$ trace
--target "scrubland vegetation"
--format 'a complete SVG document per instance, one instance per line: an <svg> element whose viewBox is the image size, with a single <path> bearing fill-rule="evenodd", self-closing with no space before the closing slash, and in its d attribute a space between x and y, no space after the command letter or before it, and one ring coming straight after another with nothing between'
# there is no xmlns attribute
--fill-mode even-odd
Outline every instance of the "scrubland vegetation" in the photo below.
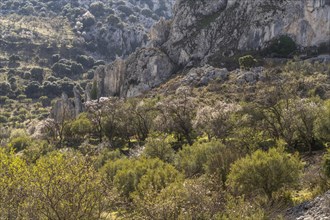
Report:
<svg viewBox="0 0 330 220"><path fill-rule="evenodd" d="M311 198L330 188L329 153L323 154L330 142L330 109L328 83L328 67L317 63L313 64L291 62L279 68L270 68L266 80L253 85L246 84L239 88L229 80L225 85L215 81L205 87L180 87L172 92L166 89L150 93L143 97L124 99L114 97L100 101L96 100L86 103L86 111L74 119L62 112L63 119L58 121L48 119L44 122L37 138L30 137L20 120L9 130L2 126L1 138L2 148L0 154L1 160L0 209L1 217L5 219L227 219L259 219L280 218L286 208ZM15 112L1 112L2 125L14 123L14 116L23 121L29 118L39 117L37 111L41 111L42 101L28 104L40 108L30 109L21 108L27 101L18 102L5 99L2 105L7 109L15 107ZM22 95L21 100L28 99Z"/></svg>
<svg viewBox="0 0 330 220"><path fill-rule="evenodd" d="M160 8L152 12L153 4L150 0L128 1L97 1L90 4L86 1L72 1L68 4L63 4L62 0L5 0L0 3L0 219L17 220L25 219L80 220L106 219L195 220L243 220L284 219L286 209L330 190L330 64L306 59L298 53L297 46L289 36L283 36L271 42L265 51L253 55L246 54L230 57L216 56L212 61L215 66L232 65L228 74L224 78L209 79L206 83L178 85L192 66L181 70L160 86L135 98L101 97L95 75L99 67L119 57L124 57L148 41L147 29L162 16L167 17L166 1L160 1ZM55 117L49 117L63 92L69 99L74 97L74 88L80 96L85 110L76 117L64 102ZM114 36L124 36L126 30L129 36L138 35L141 41L126 45L129 49L113 46ZM305 52L309 56L324 52L319 48ZM253 68L261 66L262 75L254 76ZM240 79L242 73L252 74L252 80ZM203 27L214 22L212 18L203 21ZM91 86L90 94L84 89ZM88 96L93 100L87 101Z"/></svg>

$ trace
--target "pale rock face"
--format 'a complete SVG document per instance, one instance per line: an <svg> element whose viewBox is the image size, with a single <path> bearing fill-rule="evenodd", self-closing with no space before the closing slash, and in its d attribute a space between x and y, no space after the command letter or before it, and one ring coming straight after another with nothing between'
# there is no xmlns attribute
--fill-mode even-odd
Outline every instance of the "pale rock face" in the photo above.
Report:
<svg viewBox="0 0 330 220"><path fill-rule="evenodd" d="M75 87L73 90L74 94L74 98L70 99L67 94L63 93L60 99L56 101L55 105L52 108L50 116L55 122L61 122L64 120L73 119L77 117L80 113L84 111L84 107L82 103L81 96L77 89Z"/></svg>
<svg viewBox="0 0 330 220"><path fill-rule="evenodd" d="M134 53L125 60L117 60L113 63L104 67L100 67L96 72L95 79L98 82L99 96L111 96L130 97L140 95L149 90L159 85L168 79L173 73L175 69L175 66L169 58L163 52L158 49L152 48L145 49L142 49Z"/></svg>
<svg viewBox="0 0 330 220"><path fill-rule="evenodd" d="M269 41L281 35L288 35L294 39L298 45L305 47L318 45L321 43L330 41L330 0L303 0L299 1L287 0L268 1L260 0L218 0L202 1L178 0L174 8L174 16L168 40L163 45L172 60L177 60L179 65L186 65L191 58L198 59L205 63L208 59L216 54L226 55L235 53L235 51L242 51L262 49Z"/></svg>
<svg viewBox="0 0 330 220"><path fill-rule="evenodd" d="M185 78L188 85L192 81L202 84L207 84L209 78L213 78L212 71L207 71L212 67L205 67L218 57L229 57L243 51L260 50L266 47L270 41L282 35L289 35L302 47L318 46L322 43L330 43L330 0L206 0L177 0L173 12L173 18L170 22L162 20L155 24L150 33L151 42L149 46L161 48L141 49L128 57L125 61L119 60L99 70L96 79L99 83L100 95L136 96L166 81L177 68L190 68L196 66L205 66L201 69L195 69ZM262 73L247 72L240 75L237 80L238 83L254 83L262 78Z"/></svg>

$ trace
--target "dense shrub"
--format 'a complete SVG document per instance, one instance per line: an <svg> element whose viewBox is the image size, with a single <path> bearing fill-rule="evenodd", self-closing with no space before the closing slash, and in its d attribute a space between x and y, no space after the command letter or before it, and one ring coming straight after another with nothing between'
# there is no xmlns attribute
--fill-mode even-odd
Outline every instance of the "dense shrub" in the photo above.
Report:
<svg viewBox="0 0 330 220"><path fill-rule="evenodd" d="M43 81L44 77L44 69L39 67L35 67L30 70L31 74L31 79L39 82L40 84Z"/></svg>
<svg viewBox="0 0 330 220"><path fill-rule="evenodd" d="M9 83L7 82L0 82L0 94L1 96L5 96L9 94L11 91L11 87Z"/></svg>
<svg viewBox="0 0 330 220"><path fill-rule="evenodd" d="M146 141L144 153L147 157L154 158L158 158L166 162L172 162L174 158L174 153L175 153L172 147L171 143L174 142L173 138L169 137L165 135L155 135L157 134L149 136Z"/></svg>
<svg viewBox="0 0 330 220"><path fill-rule="evenodd" d="M52 67L52 69L55 74L55 76L63 77L66 76L70 76L71 72L71 67L68 65L61 63L57 62L59 63L55 63Z"/></svg>
<svg viewBox="0 0 330 220"><path fill-rule="evenodd" d="M89 8L90 12L95 16L97 16L95 17L101 16L103 15L105 11L105 7L104 3L100 2L101 1L97 1L92 3L91 4Z"/></svg>
<svg viewBox="0 0 330 220"><path fill-rule="evenodd" d="M91 57L89 57L85 55L81 55L77 57L77 62L81 64L86 68L92 68L95 62L95 60Z"/></svg>
<svg viewBox="0 0 330 220"><path fill-rule="evenodd" d="M150 190L154 190L158 192L165 187L170 184L182 178L180 174L174 167L170 165L165 163L158 159L137 159L133 160L125 159L121 159L114 161L110 161L102 168L102 172L106 182L109 186L114 185L118 190L123 197L129 198L133 193L139 197L143 197L144 193Z"/></svg>
<svg viewBox="0 0 330 220"><path fill-rule="evenodd" d="M0 184L0 219L6 219L10 216L11 219L19 219L24 209L24 203L26 196L27 171L27 167L24 161L17 156L15 156L13 152L6 152L4 148L0 148L0 175L1 179Z"/></svg>
<svg viewBox="0 0 330 220"><path fill-rule="evenodd" d="M89 220L96 219L100 219L100 215L104 209L105 205L103 200L104 196L102 188L101 180L96 172L88 161L80 154L76 152L68 152L64 153L54 152L39 159L33 167L31 175L32 179L30 186L31 192L34 192L33 201L30 205L36 210L38 210L35 214L40 217L42 216L48 219L59 218L70 219L84 219Z"/></svg>
<svg viewBox="0 0 330 220"><path fill-rule="evenodd" d="M257 64L257 61L253 56L249 55L245 55L247 56L240 57L239 60L239 64L242 69L249 69L253 67Z"/></svg>
<svg viewBox="0 0 330 220"><path fill-rule="evenodd" d="M39 98L42 94L42 88L39 83L40 82L33 81L31 82L26 86L25 91L24 91L27 97L32 98Z"/></svg>
<svg viewBox="0 0 330 220"><path fill-rule="evenodd" d="M324 156L323 163L323 167L325 175L330 179L330 150L328 150L328 151Z"/></svg>
<svg viewBox="0 0 330 220"><path fill-rule="evenodd" d="M268 47L267 49L268 53L274 54L275 56L282 57L287 57L293 53L297 50L297 46L295 42L292 38L288 36L283 35L278 38L273 40L272 41Z"/></svg>
<svg viewBox="0 0 330 220"><path fill-rule="evenodd" d="M30 145L32 141L27 135L24 135L20 136L11 138L8 144L11 148L15 149L16 152L18 152L25 149L25 148L29 146L29 143Z"/></svg>
<svg viewBox="0 0 330 220"><path fill-rule="evenodd" d="M232 165L228 178L228 185L241 193L250 195L255 193L265 195L271 200L273 193L277 192L284 187L291 187L298 183L303 165L297 155L291 155L287 153L281 148L273 148L266 152L259 150L254 153L250 156L248 156L237 161Z"/></svg>
<svg viewBox="0 0 330 220"><path fill-rule="evenodd" d="M240 155L235 148L225 147L221 142L217 141L214 141L206 143L196 143L191 146L186 146L179 152L175 161L176 167L181 171L185 173L186 177L190 177L199 176L206 173L214 177L218 181L221 186L225 187L225 183L230 169L230 165L239 158Z"/></svg>

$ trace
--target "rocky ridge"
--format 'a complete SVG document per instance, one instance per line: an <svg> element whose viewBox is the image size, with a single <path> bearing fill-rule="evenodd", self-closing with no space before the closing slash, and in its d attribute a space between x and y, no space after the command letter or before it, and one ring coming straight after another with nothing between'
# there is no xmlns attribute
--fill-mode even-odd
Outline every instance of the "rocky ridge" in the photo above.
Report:
<svg viewBox="0 0 330 220"><path fill-rule="evenodd" d="M137 52L141 56L131 55L125 62L137 64L134 69L126 69L118 76L118 65L119 61L109 65L99 72L103 77L97 74L94 80L97 80L101 88L101 96L113 95L126 96L135 96L148 89L153 86L146 87L144 80L139 80L147 76L144 71L146 67L138 60L142 57L147 60L159 58L154 57L160 55L161 59L170 60L175 68L169 67L164 73L163 68L157 69L157 83L153 84L151 78L147 81L153 85L161 84L160 79L166 82L176 70L209 64L213 65L215 61L219 65L222 60L238 54L250 51L260 51L266 48L280 36L288 36L294 40L300 48L324 46L330 43L330 21L330 2L323 0L314 1L310 0L297 1L285 0L278 1L222 0L198 1L184 0L179 0L175 3L173 19L169 22L161 19L151 30L151 47L156 47L162 53L149 55L147 51L152 49L143 49ZM114 89L128 86L132 92L127 92L127 89ZM108 92L106 88L112 88ZM138 80L129 81L133 78ZM102 80L106 78L111 80Z"/></svg>
<svg viewBox="0 0 330 220"><path fill-rule="evenodd" d="M203 63L206 63L215 58L232 56L242 51L260 50L266 47L269 42L282 35L289 35L300 47L307 47L316 46L330 41L330 2L322 0L312 0L294 1L290 0L270 1L254 0L256 1L244 0L224 0L198 1L178 0L174 8L174 16L168 40L162 45L173 60L177 60L179 65L185 65L193 60L197 60Z"/></svg>

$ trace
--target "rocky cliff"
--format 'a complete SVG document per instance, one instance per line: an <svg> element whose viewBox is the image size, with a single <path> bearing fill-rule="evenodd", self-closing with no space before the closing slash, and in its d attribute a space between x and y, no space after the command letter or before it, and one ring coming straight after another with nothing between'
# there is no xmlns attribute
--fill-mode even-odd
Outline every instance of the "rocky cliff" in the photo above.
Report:
<svg viewBox="0 0 330 220"><path fill-rule="evenodd" d="M136 96L157 86L168 79L175 70L175 64L169 59L167 55L160 50L155 48L145 48L147 49L142 49L134 53L125 60L117 60L112 64L98 68L95 74L95 79L97 83L98 93L101 96L116 96L127 97Z"/></svg>
<svg viewBox="0 0 330 220"><path fill-rule="evenodd" d="M168 40L163 45L169 55L173 60L177 60L179 65L185 65L193 59L207 62L213 58L218 57L226 57L231 56L240 51L261 50L273 39L282 35L288 35L299 45L305 47L320 45L321 43L330 41L330 0L302 0L298 1L292 0L216 0L202 1L180 0L176 4L174 10L174 17Z"/></svg>
<svg viewBox="0 0 330 220"><path fill-rule="evenodd" d="M289 0L210 0L206 1L202 0L197 1L189 0L177 0L174 9L174 15L171 21L160 20L152 29L150 34L152 42L149 44L160 49L143 49L130 56L127 61L118 61L100 70L95 79L100 83L101 95L110 95L131 96L136 95L161 83L162 80L167 80L176 68L188 68L207 64L220 63L224 59L235 55L252 51L259 51L267 47L275 40L281 36L288 36L295 41L300 48L318 46L323 43L330 44L330 0L303 0L299 1ZM172 63L168 68L155 68L153 64L146 66L145 62L150 60L158 60L158 67L162 61L166 62L162 66ZM127 63L134 63L134 68L126 68ZM150 50L159 52L149 55ZM148 78L151 74L154 78Z"/></svg>

